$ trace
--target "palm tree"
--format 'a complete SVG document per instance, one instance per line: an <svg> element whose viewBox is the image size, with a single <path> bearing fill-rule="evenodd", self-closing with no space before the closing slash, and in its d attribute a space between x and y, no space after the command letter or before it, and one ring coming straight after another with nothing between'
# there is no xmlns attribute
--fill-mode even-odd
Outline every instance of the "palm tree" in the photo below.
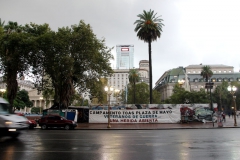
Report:
<svg viewBox="0 0 240 160"><path fill-rule="evenodd" d="M158 40L156 39L161 37L162 27L163 26L165 25L161 22L164 21L155 15L158 13L154 13L154 11L150 9L148 12L144 10L142 14L136 16L140 18L133 23L136 24L134 31L137 32L137 37L147 43L148 43L149 55L149 71L150 95L150 104L152 104L152 70L151 51L151 45L152 41Z"/></svg>
<svg viewBox="0 0 240 160"><path fill-rule="evenodd" d="M204 79L205 77L206 82L208 82L210 78L213 74L213 73L210 66L203 66L202 68L201 75Z"/></svg>
<svg viewBox="0 0 240 160"><path fill-rule="evenodd" d="M133 94L134 92L133 97L133 102L135 105L135 98L136 100L135 94L136 96L135 92L135 88L136 82L139 82L140 80L140 75L138 71L139 70L133 69L132 68L129 72L129 81L130 83L133 87Z"/></svg>

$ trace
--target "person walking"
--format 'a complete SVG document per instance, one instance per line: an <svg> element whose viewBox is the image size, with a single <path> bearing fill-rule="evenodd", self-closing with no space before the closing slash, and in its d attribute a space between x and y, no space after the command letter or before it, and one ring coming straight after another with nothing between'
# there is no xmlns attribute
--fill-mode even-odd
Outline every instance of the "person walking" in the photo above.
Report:
<svg viewBox="0 0 240 160"><path fill-rule="evenodd" d="M231 114L229 111L228 113L229 119Z"/></svg>
<svg viewBox="0 0 240 160"><path fill-rule="evenodd" d="M223 111L222 114L223 122L226 122L225 115Z"/></svg>

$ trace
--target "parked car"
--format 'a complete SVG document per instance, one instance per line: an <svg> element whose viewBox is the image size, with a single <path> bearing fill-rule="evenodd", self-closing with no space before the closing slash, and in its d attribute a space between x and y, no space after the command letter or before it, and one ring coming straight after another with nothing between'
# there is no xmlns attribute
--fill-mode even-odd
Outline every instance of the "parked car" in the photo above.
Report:
<svg viewBox="0 0 240 160"><path fill-rule="evenodd" d="M39 126L42 128L40 129L46 130L44 129L55 127L60 128L64 128L65 130L74 129L77 125L77 123L75 121L69 120L64 117L57 115L46 115L42 117L38 120Z"/></svg>

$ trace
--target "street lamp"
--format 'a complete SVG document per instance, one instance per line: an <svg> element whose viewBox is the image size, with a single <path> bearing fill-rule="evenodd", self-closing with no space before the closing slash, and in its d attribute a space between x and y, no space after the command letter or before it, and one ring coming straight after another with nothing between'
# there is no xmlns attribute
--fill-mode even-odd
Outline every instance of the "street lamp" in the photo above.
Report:
<svg viewBox="0 0 240 160"><path fill-rule="evenodd" d="M43 97L39 97L40 101L40 115L41 113L41 102L43 99Z"/></svg>
<svg viewBox="0 0 240 160"><path fill-rule="evenodd" d="M183 80L178 80L178 82L181 88L182 86L183 85L185 81L182 79Z"/></svg>
<svg viewBox="0 0 240 160"><path fill-rule="evenodd" d="M6 89L0 89L1 95L3 98L3 95L6 91Z"/></svg>
<svg viewBox="0 0 240 160"><path fill-rule="evenodd" d="M104 89L106 92L108 96L108 124L107 128L111 128L110 123L110 97L113 92L114 92L114 88L110 86L106 86Z"/></svg>
<svg viewBox="0 0 240 160"><path fill-rule="evenodd" d="M234 105L234 126L237 126L236 115L236 96L234 96L235 93L237 89L235 86L228 86L228 88L227 88L229 92L230 92L233 97Z"/></svg>

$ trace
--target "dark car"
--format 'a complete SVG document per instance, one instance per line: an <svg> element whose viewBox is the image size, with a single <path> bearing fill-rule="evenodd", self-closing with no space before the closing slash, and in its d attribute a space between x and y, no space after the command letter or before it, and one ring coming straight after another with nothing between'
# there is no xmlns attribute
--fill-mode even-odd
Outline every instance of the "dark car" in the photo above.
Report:
<svg viewBox="0 0 240 160"><path fill-rule="evenodd" d="M77 123L75 121L69 120L61 116L57 115L46 115L42 117L38 120L39 126L42 128L40 129L46 130L44 129L55 127L60 128L64 128L65 130L74 129L77 125Z"/></svg>

